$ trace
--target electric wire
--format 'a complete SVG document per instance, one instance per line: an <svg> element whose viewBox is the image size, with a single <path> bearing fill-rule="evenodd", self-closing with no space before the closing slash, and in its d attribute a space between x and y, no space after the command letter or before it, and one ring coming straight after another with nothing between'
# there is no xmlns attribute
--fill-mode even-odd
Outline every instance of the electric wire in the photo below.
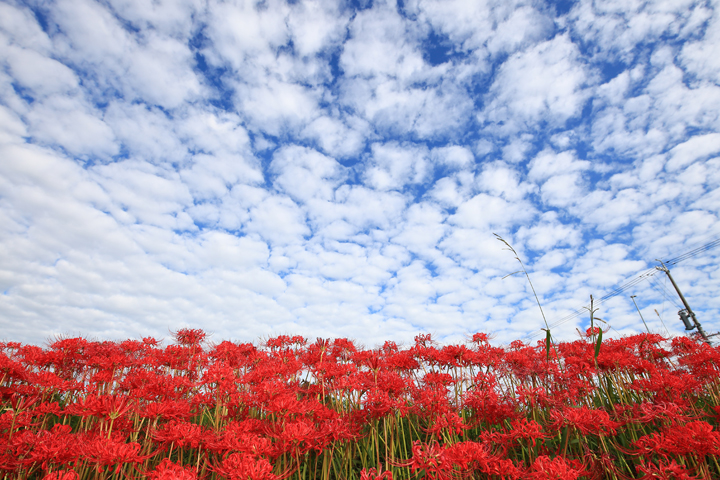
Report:
<svg viewBox="0 0 720 480"><path fill-rule="evenodd" d="M657 273L656 269L652 268L645 271L609 293L593 302L593 307L599 306L608 300L635 286L647 278L651 277ZM578 309L564 317L549 325L551 329L568 322L589 311L590 306L586 305ZM524 336L523 338L531 338L539 336L543 334L542 332L533 332Z"/></svg>
<svg viewBox="0 0 720 480"><path fill-rule="evenodd" d="M652 268L640 274L614 290L610 292L593 303L593 307L597 306L629 289L645 280L647 280L651 287L663 295L665 301L673 296L668 296L666 287L658 283L663 291L658 290L651 281L652 277L659 271L655 268ZM665 261L665 265L675 265L687 259L705 252L720 245L720 239L717 239L695 249ZM585 305L549 325L550 330L551 329L566 323L589 311L590 305ZM540 336L544 332L532 332L522 338L532 338ZM678 306L676 301L670 300L674 304Z"/></svg>
<svg viewBox="0 0 720 480"><path fill-rule="evenodd" d="M720 245L720 239L717 239L688 252L687 252L664 262L667 265L674 265L680 262L704 252L714 248Z"/></svg>
<svg viewBox="0 0 720 480"><path fill-rule="evenodd" d="M679 309L683 308L677 301L673 299L673 295L668 293L669 292L666 286L666 278L664 283L660 283L657 278L647 279L653 289L661 295L663 296L663 312L664 310L664 302L668 301L672 304Z"/></svg>

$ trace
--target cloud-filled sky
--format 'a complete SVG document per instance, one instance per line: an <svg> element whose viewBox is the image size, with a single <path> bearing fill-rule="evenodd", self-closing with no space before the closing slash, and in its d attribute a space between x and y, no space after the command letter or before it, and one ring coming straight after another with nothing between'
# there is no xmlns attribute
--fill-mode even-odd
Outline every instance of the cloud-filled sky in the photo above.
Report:
<svg viewBox="0 0 720 480"><path fill-rule="evenodd" d="M444 342L461 342L473 332L490 332L501 345L540 332L545 324L526 277L516 272L521 266L493 233L512 244L526 268L551 325L656 265L655 258L668 259L720 238L720 4L716 1L607 1L311 0L218 1L214 0L4 0L0 10L0 339L40 344L60 334L98 339L165 338L177 328L203 328L215 340L254 341L279 334L351 338L370 347L388 340L407 343L420 332ZM596 315L612 326L608 337L643 331L632 294L652 332L681 334L680 301L663 273L658 272L602 304ZM708 333L720 330L720 247L672 266L672 273ZM556 339L574 339L589 323L585 313L552 328Z"/></svg>

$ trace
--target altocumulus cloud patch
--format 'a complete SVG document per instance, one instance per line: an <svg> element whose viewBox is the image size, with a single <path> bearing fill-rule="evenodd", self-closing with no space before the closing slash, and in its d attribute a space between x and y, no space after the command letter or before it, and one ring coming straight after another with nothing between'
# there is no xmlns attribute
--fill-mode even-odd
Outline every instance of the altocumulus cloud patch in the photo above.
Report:
<svg viewBox="0 0 720 480"><path fill-rule="evenodd" d="M420 332L431 332L441 341L460 341L472 332L490 332L502 343L537 333L544 324L527 279L513 273L520 266L493 233L512 244L527 268L551 324L652 267L656 258L670 258L720 237L720 87L717 83L720 10L709 2L472 2L420 0L400 2L244 1L103 2L60 0L53 2L8 2L0 4L0 311L5 339L37 343L60 334L112 339L165 335L181 327L204 328L216 339L251 340L286 333L317 337L350 337L369 345L389 340L407 342ZM634 295L652 331L680 335L679 302L659 273L603 303L599 315L611 325L610 337L642 330L630 294ZM673 273L707 331L719 329L720 287L716 253L711 249L673 267ZM553 328L555 336L569 340L588 321L577 315Z"/></svg>

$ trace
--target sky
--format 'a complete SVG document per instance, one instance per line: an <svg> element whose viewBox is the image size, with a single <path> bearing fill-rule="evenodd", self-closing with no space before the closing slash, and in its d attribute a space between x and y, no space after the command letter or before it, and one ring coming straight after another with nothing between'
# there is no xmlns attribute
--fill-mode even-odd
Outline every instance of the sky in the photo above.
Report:
<svg viewBox="0 0 720 480"><path fill-rule="evenodd" d="M391 340L407 346L421 332L445 344L465 342L473 332L489 333L496 344L544 339L545 318L557 340L575 340L588 325L590 295L599 300L630 281L632 286L596 305L608 338L646 331L670 335L686 334L677 314L681 303L655 259L670 259L720 238L720 2L685 0L523 1L397 0L303 1L129 0L0 0L0 339L40 345L64 335L98 340L169 339L180 328L203 328L213 341L258 342L277 335L351 339L370 348ZM671 267L671 272L708 334L720 330L720 248L707 250Z"/></svg>

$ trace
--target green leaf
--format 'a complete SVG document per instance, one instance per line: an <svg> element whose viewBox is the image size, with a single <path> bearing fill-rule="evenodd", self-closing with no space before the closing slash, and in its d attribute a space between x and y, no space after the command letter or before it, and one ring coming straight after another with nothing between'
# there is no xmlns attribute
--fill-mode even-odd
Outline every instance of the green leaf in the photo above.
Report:
<svg viewBox="0 0 720 480"><path fill-rule="evenodd" d="M550 331L548 328L546 331L546 349L547 361L549 362L550 355L551 335Z"/></svg>
<svg viewBox="0 0 720 480"><path fill-rule="evenodd" d="M598 337L597 342L595 348L595 359L596 361L599 354L602 340L602 335L603 333L601 328L598 335Z"/></svg>

